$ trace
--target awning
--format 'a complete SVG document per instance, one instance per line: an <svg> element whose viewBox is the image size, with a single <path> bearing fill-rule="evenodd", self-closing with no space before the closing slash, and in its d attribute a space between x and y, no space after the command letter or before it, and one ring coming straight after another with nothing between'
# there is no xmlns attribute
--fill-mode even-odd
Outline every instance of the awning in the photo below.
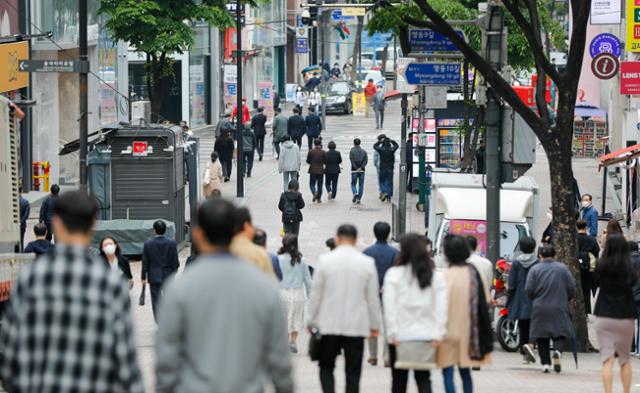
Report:
<svg viewBox="0 0 640 393"><path fill-rule="evenodd" d="M606 167L623 162L634 159L636 157L640 156L640 143L632 146L618 150L608 154L604 155L599 158L599 167Z"/></svg>
<svg viewBox="0 0 640 393"><path fill-rule="evenodd" d="M586 101L576 102L574 116L577 117L601 117L606 119L607 115L607 111L599 108L597 106Z"/></svg>

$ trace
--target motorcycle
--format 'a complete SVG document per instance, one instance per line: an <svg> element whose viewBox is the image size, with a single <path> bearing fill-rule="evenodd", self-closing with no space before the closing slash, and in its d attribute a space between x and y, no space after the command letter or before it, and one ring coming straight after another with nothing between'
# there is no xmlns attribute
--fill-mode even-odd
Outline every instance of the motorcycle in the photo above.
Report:
<svg viewBox="0 0 640 393"><path fill-rule="evenodd" d="M496 308L498 315L498 319L495 325L495 330L498 341L501 347L507 352L515 352L519 350L520 344L520 335L518 327L518 320L509 320L508 315L506 285L508 281L508 275L511 265L508 261L501 259L496 263L496 267L494 283L494 296Z"/></svg>

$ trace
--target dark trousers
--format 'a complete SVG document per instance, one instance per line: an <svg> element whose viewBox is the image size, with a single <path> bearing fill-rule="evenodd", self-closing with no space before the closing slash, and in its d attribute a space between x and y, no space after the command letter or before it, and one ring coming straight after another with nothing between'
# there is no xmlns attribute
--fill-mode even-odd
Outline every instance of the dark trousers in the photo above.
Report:
<svg viewBox="0 0 640 393"><path fill-rule="evenodd" d="M244 170L246 176L250 177L253 166L254 158L254 152L253 150L249 152L243 152Z"/></svg>
<svg viewBox="0 0 640 393"><path fill-rule="evenodd" d="M47 229L46 240L50 242L52 241L53 237L52 224L49 222L44 222L45 225Z"/></svg>
<svg viewBox="0 0 640 393"><path fill-rule="evenodd" d="M21 225L20 234L20 252L22 252L23 251L25 246L24 242L24 238L26 230L26 227L22 227Z"/></svg>
<svg viewBox="0 0 640 393"><path fill-rule="evenodd" d="M393 169L380 169L379 176L380 184L380 188L381 192L385 194L391 198L393 195Z"/></svg>
<svg viewBox="0 0 640 393"><path fill-rule="evenodd" d="M230 178L232 173L232 167L233 161L232 159L226 160L222 160L221 158L220 162L222 167L223 172L223 176L227 178Z"/></svg>
<svg viewBox="0 0 640 393"><path fill-rule="evenodd" d="M319 198L322 196L323 174L310 174L310 187L311 193Z"/></svg>
<svg viewBox="0 0 640 393"><path fill-rule="evenodd" d="M529 336L530 328L530 319L521 319L523 320L518 320L518 327L520 335L520 352L523 353L522 346L529 343L529 339L530 335Z"/></svg>
<svg viewBox="0 0 640 393"><path fill-rule="evenodd" d="M299 148L301 148L302 143L303 135L298 135L300 136L292 136L292 141L293 141L298 144Z"/></svg>
<svg viewBox="0 0 640 393"><path fill-rule="evenodd" d="M584 308L585 314L591 314L591 295L593 287L593 273L586 271L581 271L580 273L581 283L581 287L583 295L584 303Z"/></svg>
<svg viewBox="0 0 640 393"><path fill-rule="evenodd" d="M342 336L326 335L322 337L319 363L320 371L320 379L323 393L335 393L335 380L333 375L336 357L343 351L345 360L346 388L346 393L359 393L359 387L364 351L364 337L352 337Z"/></svg>
<svg viewBox="0 0 640 393"><path fill-rule="evenodd" d="M396 360L396 351L395 346L389 344L389 359L392 367L391 371L392 375L392 393L406 393L407 387L409 370L401 369L397 369L393 367ZM419 393L431 393L431 388L430 371L422 371L414 370L414 376Z"/></svg>
<svg viewBox="0 0 640 393"><path fill-rule="evenodd" d="M337 173L335 174L326 174L325 177L325 184L327 192L334 199L335 199L337 192L338 176L340 175Z"/></svg>
<svg viewBox="0 0 640 393"><path fill-rule="evenodd" d="M262 136L256 136L257 141L257 145L256 148L260 159L262 159L264 151L264 145L265 135L260 135Z"/></svg>
<svg viewBox="0 0 640 393"><path fill-rule="evenodd" d="M152 304L152 308L154 319L157 324L157 306L159 303L161 296L161 292L162 284L149 284L150 290L151 300Z"/></svg>
<svg viewBox="0 0 640 393"><path fill-rule="evenodd" d="M275 152L276 150L276 154L279 158L280 152L280 142L276 142L274 141L273 145Z"/></svg>
<svg viewBox="0 0 640 393"><path fill-rule="evenodd" d="M307 135L308 143L308 149L311 150L313 149L313 143L315 139L319 139L321 137L319 136L313 136Z"/></svg>
<svg viewBox="0 0 640 393"><path fill-rule="evenodd" d="M538 338L536 341L538 345L538 348L541 365L551 365L550 349L551 349L550 343L552 339L550 338ZM554 349L563 352L563 345L564 339L553 339Z"/></svg>
<svg viewBox="0 0 640 393"><path fill-rule="evenodd" d="M300 226L300 222L294 222L292 223L283 223L283 226L285 234L292 234L297 236L299 233Z"/></svg>
<svg viewBox="0 0 640 393"><path fill-rule="evenodd" d="M456 392L454 380L454 366L450 366L442 370L445 393L454 393ZM471 370L468 368L462 368L458 367L459 374L461 379L463 383L463 393L473 393L473 383L471 375Z"/></svg>

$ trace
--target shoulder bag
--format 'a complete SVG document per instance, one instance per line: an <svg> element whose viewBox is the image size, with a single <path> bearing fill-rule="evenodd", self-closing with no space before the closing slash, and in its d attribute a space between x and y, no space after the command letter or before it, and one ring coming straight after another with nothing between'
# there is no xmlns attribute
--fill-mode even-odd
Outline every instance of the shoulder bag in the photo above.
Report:
<svg viewBox="0 0 640 393"><path fill-rule="evenodd" d="M394 364L394 368L399 369L428 370L436 368L436 348L432 346L432 341L402 341L397 343L396 348L396 360Z"/></svg>

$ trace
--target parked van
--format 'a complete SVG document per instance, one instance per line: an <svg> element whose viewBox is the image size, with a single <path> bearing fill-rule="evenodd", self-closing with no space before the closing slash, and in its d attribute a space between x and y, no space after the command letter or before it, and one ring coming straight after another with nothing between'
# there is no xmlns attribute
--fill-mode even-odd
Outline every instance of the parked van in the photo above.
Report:
<svg viewBox="0 0 640 393"><path fill-rule="evenodd" d="M441 173L435 172L432 177L431 192L429 198L429 216L428 229L429 237L434 241L434 253L439 255L443 238L448 234L472 235L477 238L481 255L486 253L486 190L483 184L483 175L452 173ZM538 186L532 178L522 177L513 183L505 183L501 189L500 220L500 255L504 258L508 258L513 255L521 238L535 234L539 201Z"/></svg>

